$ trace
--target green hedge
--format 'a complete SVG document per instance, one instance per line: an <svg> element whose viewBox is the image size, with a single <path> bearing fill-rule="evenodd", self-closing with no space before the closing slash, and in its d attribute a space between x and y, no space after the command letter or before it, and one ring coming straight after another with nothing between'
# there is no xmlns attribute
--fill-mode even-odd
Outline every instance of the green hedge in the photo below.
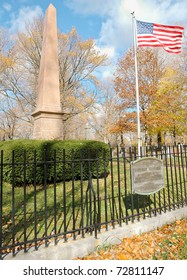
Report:
<svg viewBox="0 0 187 280"><path fill-rule="evenodd" d="M93 177L100 177L107 171L107 167L109 160L109 148L107 144L97 141L86 140L80 141L42 140L11 140L13 141L0 142L0 150L3 150L3 180L10 183L14 183L16 186L32 184L34 183L39 184L45 184L44 180L49 183L52 182L64 181L75 179L88 179L89 173L91 171Z"/></svg>

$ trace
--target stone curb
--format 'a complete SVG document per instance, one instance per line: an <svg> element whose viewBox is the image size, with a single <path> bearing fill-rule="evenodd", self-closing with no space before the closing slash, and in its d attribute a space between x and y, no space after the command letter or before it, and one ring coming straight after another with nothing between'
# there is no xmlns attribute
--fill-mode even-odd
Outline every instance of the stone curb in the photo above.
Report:
<svg viewBox="0 0 187 280"><path fill-rule="evenodd" d="M131 237L134 235L138 235L145 232L148 232L161 227L164 225L172 223L183 218L187 218L187 207L175 210L152 217L149 217L144 220L134 222L127 225L124 222L121 227L112 228L99 234L97 239L89 235L83 239L79 239L75 241L71 240L66 243L60 240L56 246L52 241L48 247L42 245L37 251L32 247L26 254L22 251L18 252L16 256L12 257L11 253L5 257L4 260L71 260L79 257L83 257L93 252L99 247L117 244L120 244L125 237Z"/></svg>

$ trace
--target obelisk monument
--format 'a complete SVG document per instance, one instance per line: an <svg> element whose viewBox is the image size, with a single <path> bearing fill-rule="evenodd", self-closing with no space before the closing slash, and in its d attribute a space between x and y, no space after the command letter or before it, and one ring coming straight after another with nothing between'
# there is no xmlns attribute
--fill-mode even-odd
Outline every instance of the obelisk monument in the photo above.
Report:
<svg viewBox="0 0 187 280"><path fill-rule="evenodd" d="M61 108L60 98L59 77L58 47L57 25L56 14L56 9L51 3L46 11L44 23L43 36L42 49L40 65L37 97L36 110L32 115L34 119L34 123L33 136L34 139L58 139L62 138L62 132L63 114Z"/></svg>

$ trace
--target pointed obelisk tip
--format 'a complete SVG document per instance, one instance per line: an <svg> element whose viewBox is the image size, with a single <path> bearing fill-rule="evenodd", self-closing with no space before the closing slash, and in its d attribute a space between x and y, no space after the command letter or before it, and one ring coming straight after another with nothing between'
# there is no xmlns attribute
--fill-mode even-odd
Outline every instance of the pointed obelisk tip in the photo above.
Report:
<svg viewBox="0 0 187 280"><path fill-rule="evenodd" d="M55 9L55 6L51 3L50 3L47 9L51 8Z"/></svg>

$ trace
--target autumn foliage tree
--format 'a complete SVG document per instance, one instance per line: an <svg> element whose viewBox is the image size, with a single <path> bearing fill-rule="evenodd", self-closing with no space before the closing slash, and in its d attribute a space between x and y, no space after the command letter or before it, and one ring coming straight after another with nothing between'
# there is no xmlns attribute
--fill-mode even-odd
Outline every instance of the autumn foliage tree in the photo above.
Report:
<svg viewBox="0 0 187 280"><path fill-rule="evenodd" d="M136 103L135 74L134 57L133 50L131 49L118 61L117 68L115 75L115 90L119 95L120 101L116 108L120 112L120 116L118 122L113 125L112 130L116 132L122 133L130 131L135 131L136 119ZM146 136L149 130L151 124L150 121L150 113L151 113L148 109L153 101L158 89L158 85L160 80L162 76L164 65L164 59L160 58L157 51L151 49L145 48L139 49L137 54L138 60L138 73L139 87L140 109L141 126Z"/></svg>
<svg viewBox="0 0 187 280"><path fill-rule="evenodd" d="M89 112L88 125L94 132L96 136L96 138L106 143L110 143L112 146L116 146L116 137L115 135L111 133L111 123L117 120L116 109L115 107L118 101L118 96L115 92L114 89L113 78L109 77L102 82L99 88L100 92L97 103L95 105Z"/></svg>
<svg viewBox="0 0 187 280"><path fill-rule="evenodd" d="M14 61L13 57L14 53L13 48L7 35L7 31L4 29L0 28L0 73L2 73L8 68L12 67L14 65Z"/></svg>
<svg viewBox="0 0 187 280"><path fill-rule="evenodd" d="M186 126L186 122L187 112L186 114L187 107L187 103L186 88L187 84L186 75L177 69L174 65L172 68L166 68L164 72L163 76L160 81L156 97L149 108L150 116L149 121L151 125L150 129L150 133L164 133L168 132L173 138L173 144L176 144L176 135L180 135L187 132Z"/></svg>
<svg viewBox="0 0 187 280"><path fill-rule="evenodd" d="M8 99L6 93L9 89L10 88L5 85L5 80L6 73L11 71L15 65L15 52L14 47L11 42L9 38L7 30L3 29L0 29L0 140L7 138L11 139L14 132L17 121L16 117L15 116L15 112L11 110L12 101Z"/></svg>
<svg viewBox="0 0 187 280"><path fill-rule="evenodd" d="M106 55L100 54L98 50L95 48L95 44L93 39L82 41L74 27L68 34L59 34L59 53L60 75L60 83L61 93L62 107L66 110L67 107L70 111L70 115L76 115L90 107L94 102L94 97L98 84L98 80L94 72L99 66L103 66L106 62Z"/></svg>

